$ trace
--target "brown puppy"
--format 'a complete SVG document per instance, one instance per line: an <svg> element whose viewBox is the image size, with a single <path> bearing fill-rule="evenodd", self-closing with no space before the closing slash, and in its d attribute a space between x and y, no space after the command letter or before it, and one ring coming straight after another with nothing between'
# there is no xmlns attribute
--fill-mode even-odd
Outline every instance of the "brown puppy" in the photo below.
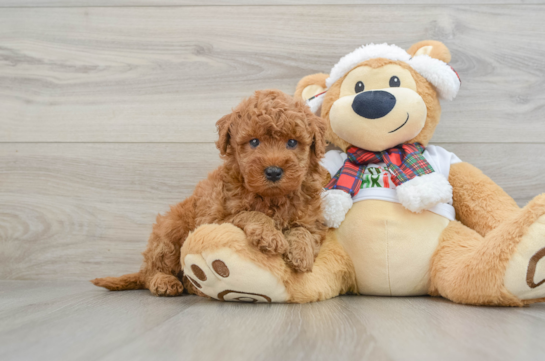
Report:
<svg viewBox="0 0 545 361"><path fill-rule="evenodd" d="M320 246L324 240L326 228L323 224L321 204L321 193L325 170L318 164L325 151L324 134L326 130L325 122L311 113L303 101L298 101L277 90L258 91L217 122L219 138L216 144L225 163L196 185L194 193L182 202L172 207L167 214L158 216L144 254L144 262L139 272L118 277L99 278L92 281L95 285L112 290L122 290L148 288L153 294L163 296L174 296L182 293L183 287L178 277L181 273L180 250L189 233L202 224L230 222L244 230L249 240L263 252L273 254L284 254L287 262L297 271L310 271ZM191 292L196 292L184 276L184 283Z"/></svg>

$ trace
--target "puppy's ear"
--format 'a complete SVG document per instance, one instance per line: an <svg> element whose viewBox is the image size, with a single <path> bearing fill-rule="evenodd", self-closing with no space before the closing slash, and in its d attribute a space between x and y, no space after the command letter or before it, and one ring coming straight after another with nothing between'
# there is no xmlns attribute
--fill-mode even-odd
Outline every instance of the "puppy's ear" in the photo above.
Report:
<svg viewBox="0 0 545 361"><path fill-rule="evenodd" d="M313 138L312 150L318 162L324 156L326 147L325 134L327 130L327 123L323 118L313 115L310 119L311 125L311 129L313 133Z"/></svg>
<svg viewBox="0 0 545 361"><path fill-rule="evenodd" d="M230 144L230 129L233 122L232 117L233 119L233 114L231 113L224 116L216 122L216 126L218 133L219 137L216 142L216 146L220 152L221 155L223 156L227 154L227 150Z"/></svg>
<svg viewBox="0 0 545 361"><path fill-rule="evenodd" d="M294 96L295 99L305 101L320 93L324 92L326 88L326 80L330 75L322 73L318 73L316 74L308 75L303 78L298 82Z"/></svg>

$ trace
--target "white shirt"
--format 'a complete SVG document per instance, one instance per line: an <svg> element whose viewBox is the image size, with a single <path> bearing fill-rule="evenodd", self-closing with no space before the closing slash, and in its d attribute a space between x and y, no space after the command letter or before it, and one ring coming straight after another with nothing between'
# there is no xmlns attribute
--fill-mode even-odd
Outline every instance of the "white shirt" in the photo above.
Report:
<svg viewBox="0 0 545 361"><path fill-rule="evenodd" d="M360 191L353 198L353 202L356 202L369 199L382 200L392 202L399 203L396 191L396 186L391 179L391 174L383 162L378 164L371 164L366 167ZM443 175L447 180L449 179L450 165L462 162L454 153L450 152L439 146L428 145L423 154L425 158L436 172ZM342 166L347 158L347 155L339 150L330 150L325 156L321 163L329 172L333 177ZM445 203L441 203L428 210L445 217L450 220L455 220L455 211L452 204Z"/></svg>

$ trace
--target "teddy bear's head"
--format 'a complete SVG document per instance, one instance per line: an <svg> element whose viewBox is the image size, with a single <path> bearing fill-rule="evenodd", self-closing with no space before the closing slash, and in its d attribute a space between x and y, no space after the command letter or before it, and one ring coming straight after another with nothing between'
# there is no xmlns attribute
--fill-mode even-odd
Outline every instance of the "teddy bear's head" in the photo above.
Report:
<svg viewBox="0 0 545 361"><path fill-rule="evenodd" d="M327 140L345 150L352 145L366 150L379 152L403 143L420 143L426 147L439 121L441 112L439 98L450 100L456 96L460 86L460 81L455 71L447 64L451 57L449 50L443 43L436 41L422 41L412 46L406 51L394 45L380 44L365 45L345 56L334 66L329 74L316 74L305 77L298 84L295 96L308 100L312 110L321 115L328 123Z"/></svg>

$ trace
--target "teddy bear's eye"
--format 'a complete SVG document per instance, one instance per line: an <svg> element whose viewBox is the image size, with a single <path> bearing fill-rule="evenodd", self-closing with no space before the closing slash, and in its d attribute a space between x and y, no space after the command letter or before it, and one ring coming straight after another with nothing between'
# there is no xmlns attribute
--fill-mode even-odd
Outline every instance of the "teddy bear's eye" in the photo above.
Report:
<svg viewBox="0 0 545 361"><path fill-rule="evenodd" d="M355 86L355 91L356 93L360 93L360 92L364 91L364 85L362 81L358 81Z"/></svg>
<svg viewBox="0 0 545 361"><path fill-rule="evenodd" d="M393 76L390 78L389 85L391 87L399 87L400 85L400 81L398 77L397 76Z"/></svg>
<svg viewBox="0 0 545 361"><path fill-rule="evenodd" d="M251 139L249 143L252 148L256 148L260 143L258 139L256 138L252 139Z"/></svg>

